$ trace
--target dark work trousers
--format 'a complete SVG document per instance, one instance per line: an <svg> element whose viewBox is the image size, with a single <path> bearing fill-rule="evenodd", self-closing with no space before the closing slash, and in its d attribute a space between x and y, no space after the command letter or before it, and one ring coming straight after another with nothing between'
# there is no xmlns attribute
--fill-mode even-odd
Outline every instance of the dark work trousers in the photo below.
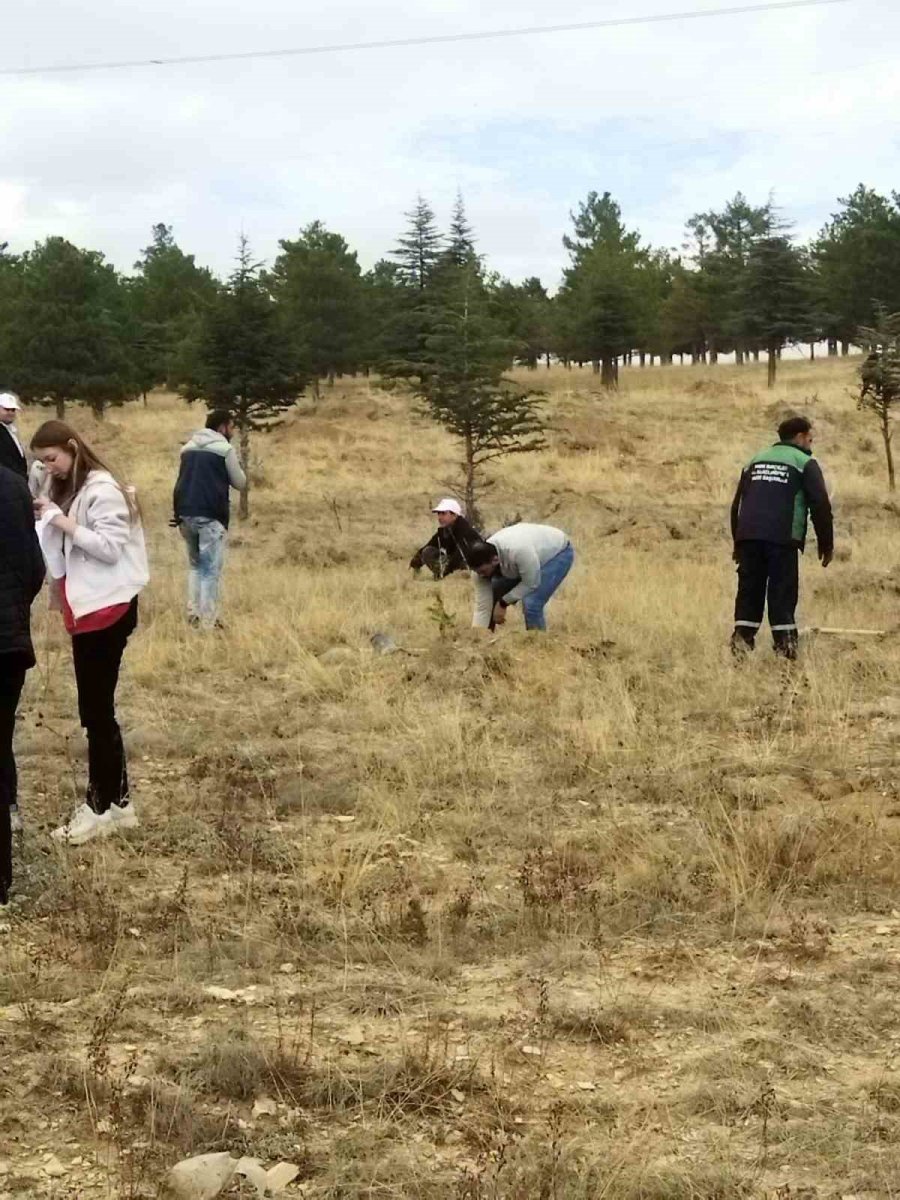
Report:
<svg viewBox="0 0 900 1200"><path fill-rule="evenodd" d="M14 656L3 656L0 660L0 904L7 903L12 877L12 842L10 820L10 810L17 798L17 776L13 745L16 711L24 683L27 668L23 661Z"/></svg>
<svg viewBox="0 0 900 1200"><path fill-rule="evenodd" d="M798 638L795 612L798 600L799 584L799 550L795 545L751 540L737 543L738 568L738 588L735 609L735 626L731 646L738 652L753 648L756 635L761 626L767 599L769 621L776 653L790 659L796 658Z"/></svg>
<svg viewBox="0 0 900 1200"><path fill-rule="evenodd" d="M88 805L98 813L106 812L113 804L122 805L128 803L129 789L123 741L115 713L115 695L122 658L127 640L137 626L137 597L131 603L128 612L113 625L103 630L73 635L72 642L80 721L86 731L88 743L89 779L86 798Z"/></svg>

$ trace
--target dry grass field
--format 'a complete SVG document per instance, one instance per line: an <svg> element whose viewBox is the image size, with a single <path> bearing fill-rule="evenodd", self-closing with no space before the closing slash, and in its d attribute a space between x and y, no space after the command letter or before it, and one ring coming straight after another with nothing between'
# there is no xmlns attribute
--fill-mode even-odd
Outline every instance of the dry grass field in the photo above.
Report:
<svg viewBox="0 0 900 1200"><path fill-rule="evenodd" d="M550 635L526 636L517 615L495 640L471 632L469 580L416 580L404 564L431 531L430 504L453 474L451 443L398 396L347 380L257 442L251 520L234 526L224 587L227 635L197 634L183 620L184 548L166 523L177 448L201 416L169 396L79 426L141 489L154 569L120 688L142 828L77 851L51 846L47 833L74 804L84 771L66 637L38 601L39 667L30 676L18 734L25 825L17 862L20 903L0 918L0 1197L153 1197L169 1164L191 1153L225 1149L301 1167L286 1196L443 1200L728 1200L732 1197L879 1197L900 1195L900 797L895 766L900 727L900 653L896 639L818 639L792 672L774 659L766 635L752 662L736 670L727 651L733 583L726 515L738 468L789 408L814 416L822 465L835 492L838 558L826 572L806 554L800 623L896 629L899 507L888 499L877 429L853 407L853 362L785 363L777 391L764 391L764 367L626 371L619 394L602 396L590 372L544 372L553 427L547 451L502 464L484 506L491 528L517 516L565 527L578 549L576 569L549 609ZM368 644L373 631L388 631L405 650L382 658Z"/></svg>

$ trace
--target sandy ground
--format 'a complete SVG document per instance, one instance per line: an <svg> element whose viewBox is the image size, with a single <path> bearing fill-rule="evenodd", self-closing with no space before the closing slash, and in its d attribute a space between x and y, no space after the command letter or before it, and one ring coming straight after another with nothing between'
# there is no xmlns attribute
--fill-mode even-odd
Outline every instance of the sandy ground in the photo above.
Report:
<svg viewBox="0 0 900 1200"><path fill-rule="evenodd" d="M836 497L838 557L826 573L808 552L803 569L802 623L891 630L897 626L896 503L886 492L878 431L854 407L852 362L787 363L772 395L758 367L627 371L619 394L603 396L589 372L542 371L552 428L547 451L502 464L483 507L491 528L518 515L563 526L576 544L579 564L551 607L551 635L527 638L515 620L492 641L471 633L469 581L414 578L404 563L430 533L429 503L455 475L453 445L398 398L347 380L255 443L251 520L233 526L225 586L226 635L197 635L183 620L184 549L165 521L178 445L201 415L164 395L80 427L141 490L154 570L120 689L142 828L77 851L53 847L46 835L76 801L85 774L65 635L38 602L39 667L30 676L18 737L25 829L17 849L19 903L0 919L0 1197L156 1197L168 1165L189 1154L222 1149L301 1167L287 1194L321 1197L574 1198L883 1197L900 1191L900 1006L895 988L900 945L897 640L892 636L808 640L800 666L787 672L765 645L738 671L726 651L733 583L726 512L739 467L789 408L816 418L818 452ZM384 630L409 652L377 657L368 638Z"/></svg>

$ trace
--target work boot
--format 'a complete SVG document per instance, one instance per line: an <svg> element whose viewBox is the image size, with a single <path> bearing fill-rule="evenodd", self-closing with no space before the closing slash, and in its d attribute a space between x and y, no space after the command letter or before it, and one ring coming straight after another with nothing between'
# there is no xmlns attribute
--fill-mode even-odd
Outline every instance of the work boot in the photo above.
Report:
<svg viewBox="0 0 900 1200"><path fill-rule="evenodd" d="M735 660L739 663L745 661L754 648L755 644L755 631L743 626L739 626L734 629L730 642L730 648Z"/></svg>
<svg viewBox="0 0 900 1200"><path fill-rule="evenodd" d="M796 661L798 654L798 635L796 630L780 632L773 633L773 643L775 654L780 657L789 661Z"/></svg>

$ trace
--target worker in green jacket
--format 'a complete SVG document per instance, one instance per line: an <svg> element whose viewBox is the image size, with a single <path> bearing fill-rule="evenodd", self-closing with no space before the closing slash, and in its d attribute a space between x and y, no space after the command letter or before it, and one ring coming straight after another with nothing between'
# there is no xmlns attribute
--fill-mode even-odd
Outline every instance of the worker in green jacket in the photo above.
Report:
<svg viewBox="0 0 900 1200"><path fill-rule="evenodd" d="M731 508L733 556L738 565L738 586L732 649L741 656L753 648L768 598L768 613L776 653L788 659L796 659L798 640L796 617L799 587L799 555L805 547L808 520L811 515L816 534L818 554L824 568L832 561L834 548L832 508L820 466L812 456L813 431L809 419L797 416L784 420L778 428L778 442L754 456L742 472Z"/></svg>

